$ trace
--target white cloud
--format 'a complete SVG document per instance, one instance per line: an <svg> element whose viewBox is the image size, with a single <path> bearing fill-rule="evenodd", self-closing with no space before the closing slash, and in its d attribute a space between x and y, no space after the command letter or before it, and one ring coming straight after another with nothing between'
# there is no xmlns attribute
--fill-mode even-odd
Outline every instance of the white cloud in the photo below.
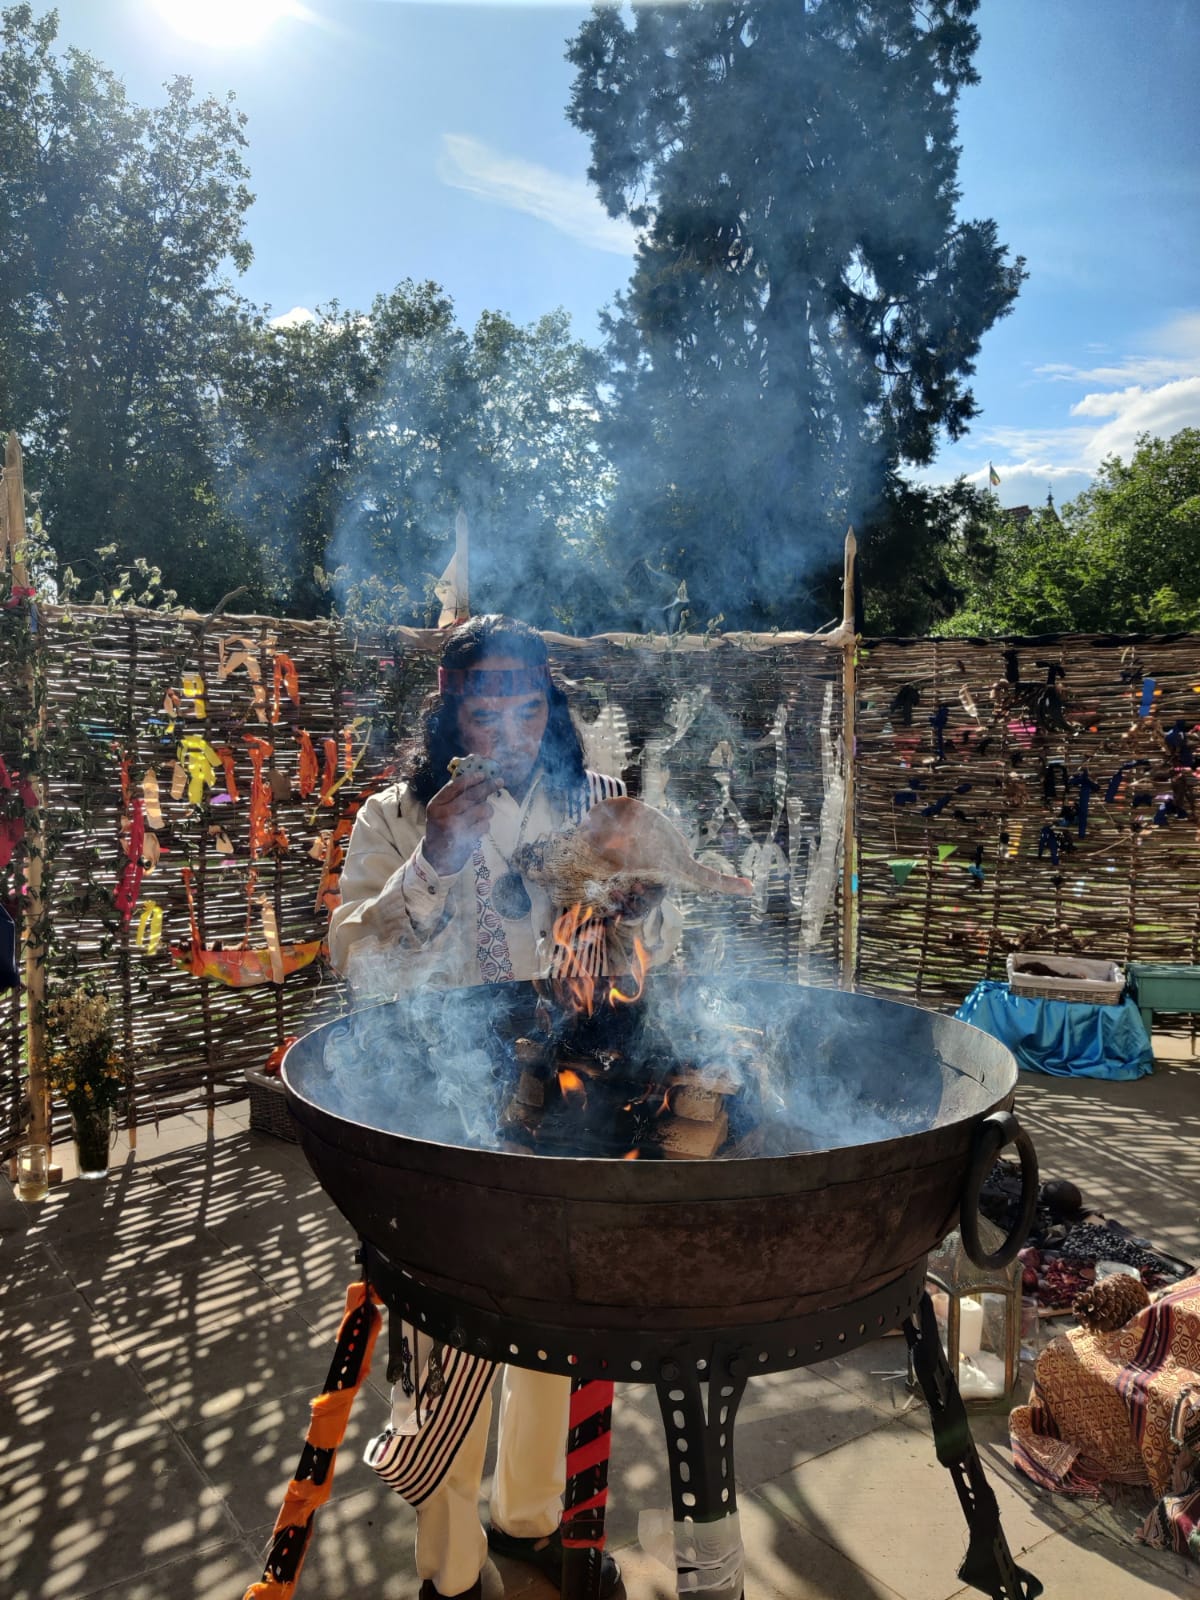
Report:
<svg viewBox="0 0 1200 1600"><path fill-rule="evenodd" d="M1200 311L1180 314L1144 338L1144 351L1119 357L1110 364L1084 368L1068 364L1052 363L1036 368L1035 372L1054 381L1081 384L1093 383L1109 386L1152 386L1187 377L1200 376ZM1088 346L1098 354L1109 354L1109 350L1101 346Z"/></svg>
<svg viewBox="0 0 1200 1600"><path fill-rule="evenodd" d="M1036 368L1036 375L1049 383L1075 390L1079 397L1068 401L1062 422L1041 428L985 427L972 439L970 481L986 488L987 467L974 467L981 453L988 452L1002 481L1000 492L1004 504L1043 501L1048 488L1061 500L1082 491L1107 458L1116 455L1128 461L1141 434L1168 438L1186 427L1200 427L1200 312L1190 311L1174 317L1139 340L1140 350L1123 354L1102 346L1089 346L1089 354L1110 358L1091 367L1052 362ZM939 478L943 480L965 454L961 445L941 460Z"/></svg>
<svg viewBox="0 0 1200 1600"><path fill-rule="evenodd" d="M565 176L546 167L495 151L479 140L461 134L445 134L437 173L444 183L512 209L532 215L591 248L631 257L636 241L636 231L626 220L610 218L585 179Z"/></svg>
<svg viewBox="0 0 1200 1600"><path fill-rule="evenodd" d="M1155 388L1146 389L1138 385L1108 393L1090 393L1071 408L1071 415L1089 419L1109 418L1104 425L1092 432L1086 442L1084 454L1090 466L1097 468L1105 458L1115 454L1128 459L1139 435L1146 433L1167 439L1185 427L1200 427L1200 379L1199 375L1163 383Z"/></svg>
<svg viewBox="0 0 1200 1600"><path fill-rule="evenodd" d="M299 326L316 320L316 315L312 310L298 305L285 313L270 319L270 326L280 328Z"/></svg>
<svg viewBox="0 0 1200 1600"><path fill-rule="evenodd" d="M1075 497L1087 487L1091 477L1089 472L1067 465L1058 464L1044 452L1035 452L1022 457L1004 457L997 453L993 463L1001 480L997 493L1002 505L1009 507L1024 504L1038 506L1044 503L1049 491L1059 505ZM991 487L987 465L980 469L963 475L967 481L983 491ZM937 481L930 475L928 481Z"/></svg>

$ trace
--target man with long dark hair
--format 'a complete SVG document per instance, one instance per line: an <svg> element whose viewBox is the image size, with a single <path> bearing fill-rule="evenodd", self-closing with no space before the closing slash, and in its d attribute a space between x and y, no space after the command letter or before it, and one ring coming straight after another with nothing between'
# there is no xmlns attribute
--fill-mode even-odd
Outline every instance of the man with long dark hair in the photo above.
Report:
<svg viewBox="0 0 1200 1600"><path fill-rule="evenodd" d="M406 780L366 800L356 819L341 878L342 903L332 917L329 944L334 962L360 992L378 994L546 976L554 969L556 905L512 866L517 849L579 820L593 803L624 794L621 780L587 770L565 693L551 678L545 642L531 627L502 616L483 616L457 627L443 646L437 693L425 710L422 739ZM532 1563L557 1583L561 1570L560 1516L570 1384L564 1377L506 1367L501 1397L498 1449L487 1534L479 1524L478 1501L491 1406L488 1374L463 1378L456 1433L444 1405L430 1413L450 1433L431 1450L409 1393L395 1386L390 1430L368 1449L368 1461L418 1507L417 1560L423 1599L477 1594L487 1550ZM634 885L606 936L587 951L596 973L621 971L622 954L636 931L653 962L668 957L678 936L678 913L657 894ZM620 1578L615 1562L605 1555L601 1595L610 1595ZM435 1455L447 1465L434 1480L421 1463ZM428 1342L417 1338L416 1367L427 1362ZM450 763L469 756L478 758L451 775ZM408 1455L392 1447L402 1438Z"/></svg>

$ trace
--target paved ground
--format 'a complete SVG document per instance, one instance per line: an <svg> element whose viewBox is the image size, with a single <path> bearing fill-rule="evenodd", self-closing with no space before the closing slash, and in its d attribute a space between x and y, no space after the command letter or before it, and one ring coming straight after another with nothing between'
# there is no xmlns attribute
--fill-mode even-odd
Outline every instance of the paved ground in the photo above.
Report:
<svg viewBox="0 0 1200 1600"><path fill-rule="evenodd" d="M0 1593L12 1600L237 1600L260 1574L262 1554L308 1420L307 1399L321 1387L352 1264L353 1237L313 1180L297 1147L248 1131L245 1107L236 1107L208 1131L201 1120L181 1117L140 1133L136 1157L123 1146L105 1185L67 1181L42 1205L22 1207L0 1178ZM966 1538L950 1479L935 1459L923 1409L905 1393L901 1339L887 1338L837 1362L752 1383L739 1415L737 1461L749 1600L966 1600L955 1574ZM1044 1174L1073 1178L1090 1202L1191 1260L1200 1261L1200 1067L1186 1038L1161 1037L1159 1072L1140 1083L1115 1085L1022 1078L1018 1106L1037 1143ZM1131 1542L1141 1510L1046 1496L1013 1472L1005 1448L1005 1418L976 1415L974 1426L1014 1554L1043 1581L1048 1600L1135 1600L1199 1594L1200 1568ZM360 1445L384 1420L382 1361L354 1415L330 1504L322 1511L298 1593L309 1600L413 1600L412 1515L356 1460ZM669 1600L674 1583L636 1544L637 1510L670 1504L656 1404L648 1389L618 1392L609 1532L635 1600ZM486 1593L552 1600L552 1590L514 1566L489 1571Z"/></svg>

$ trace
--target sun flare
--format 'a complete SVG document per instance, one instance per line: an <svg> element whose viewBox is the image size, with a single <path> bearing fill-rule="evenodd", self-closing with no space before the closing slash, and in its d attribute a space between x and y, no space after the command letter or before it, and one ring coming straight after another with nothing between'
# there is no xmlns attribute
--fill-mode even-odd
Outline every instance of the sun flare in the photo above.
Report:
<svg viewBox="0 0 1200 1600"><path fill-rule="evenodd" d="M203 44L218 47L250 46L259 43L275 25L283 19L303 15L302 7L297 0L152 0L153 9L180 35Z"/></svg>

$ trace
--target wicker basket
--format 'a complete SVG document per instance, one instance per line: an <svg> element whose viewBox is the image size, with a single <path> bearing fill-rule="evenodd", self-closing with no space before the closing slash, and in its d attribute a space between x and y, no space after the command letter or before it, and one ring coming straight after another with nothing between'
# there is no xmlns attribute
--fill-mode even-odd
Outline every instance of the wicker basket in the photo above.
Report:
<svg viewBox="0 0 1200 1600"><path fill-rule="evenodd" d="M256 1068L246 1068L245 1073L249 1094L251 1129L291 1142L298 1142L298 1135L282 1082L277 1076L269 1075Z"/></svg>
<svg viewBox="0 0 1200 1600"><path fill-rule="evenodd" d="M1010 990L1022 997L1096 1004L1118 1004L1126 987L1124 969L1114 961L1063 956L1047 952L1028 951L1007 956L1007 971ZM1031 965L1052 969L1053 976L1022 970Z"/></svg>

